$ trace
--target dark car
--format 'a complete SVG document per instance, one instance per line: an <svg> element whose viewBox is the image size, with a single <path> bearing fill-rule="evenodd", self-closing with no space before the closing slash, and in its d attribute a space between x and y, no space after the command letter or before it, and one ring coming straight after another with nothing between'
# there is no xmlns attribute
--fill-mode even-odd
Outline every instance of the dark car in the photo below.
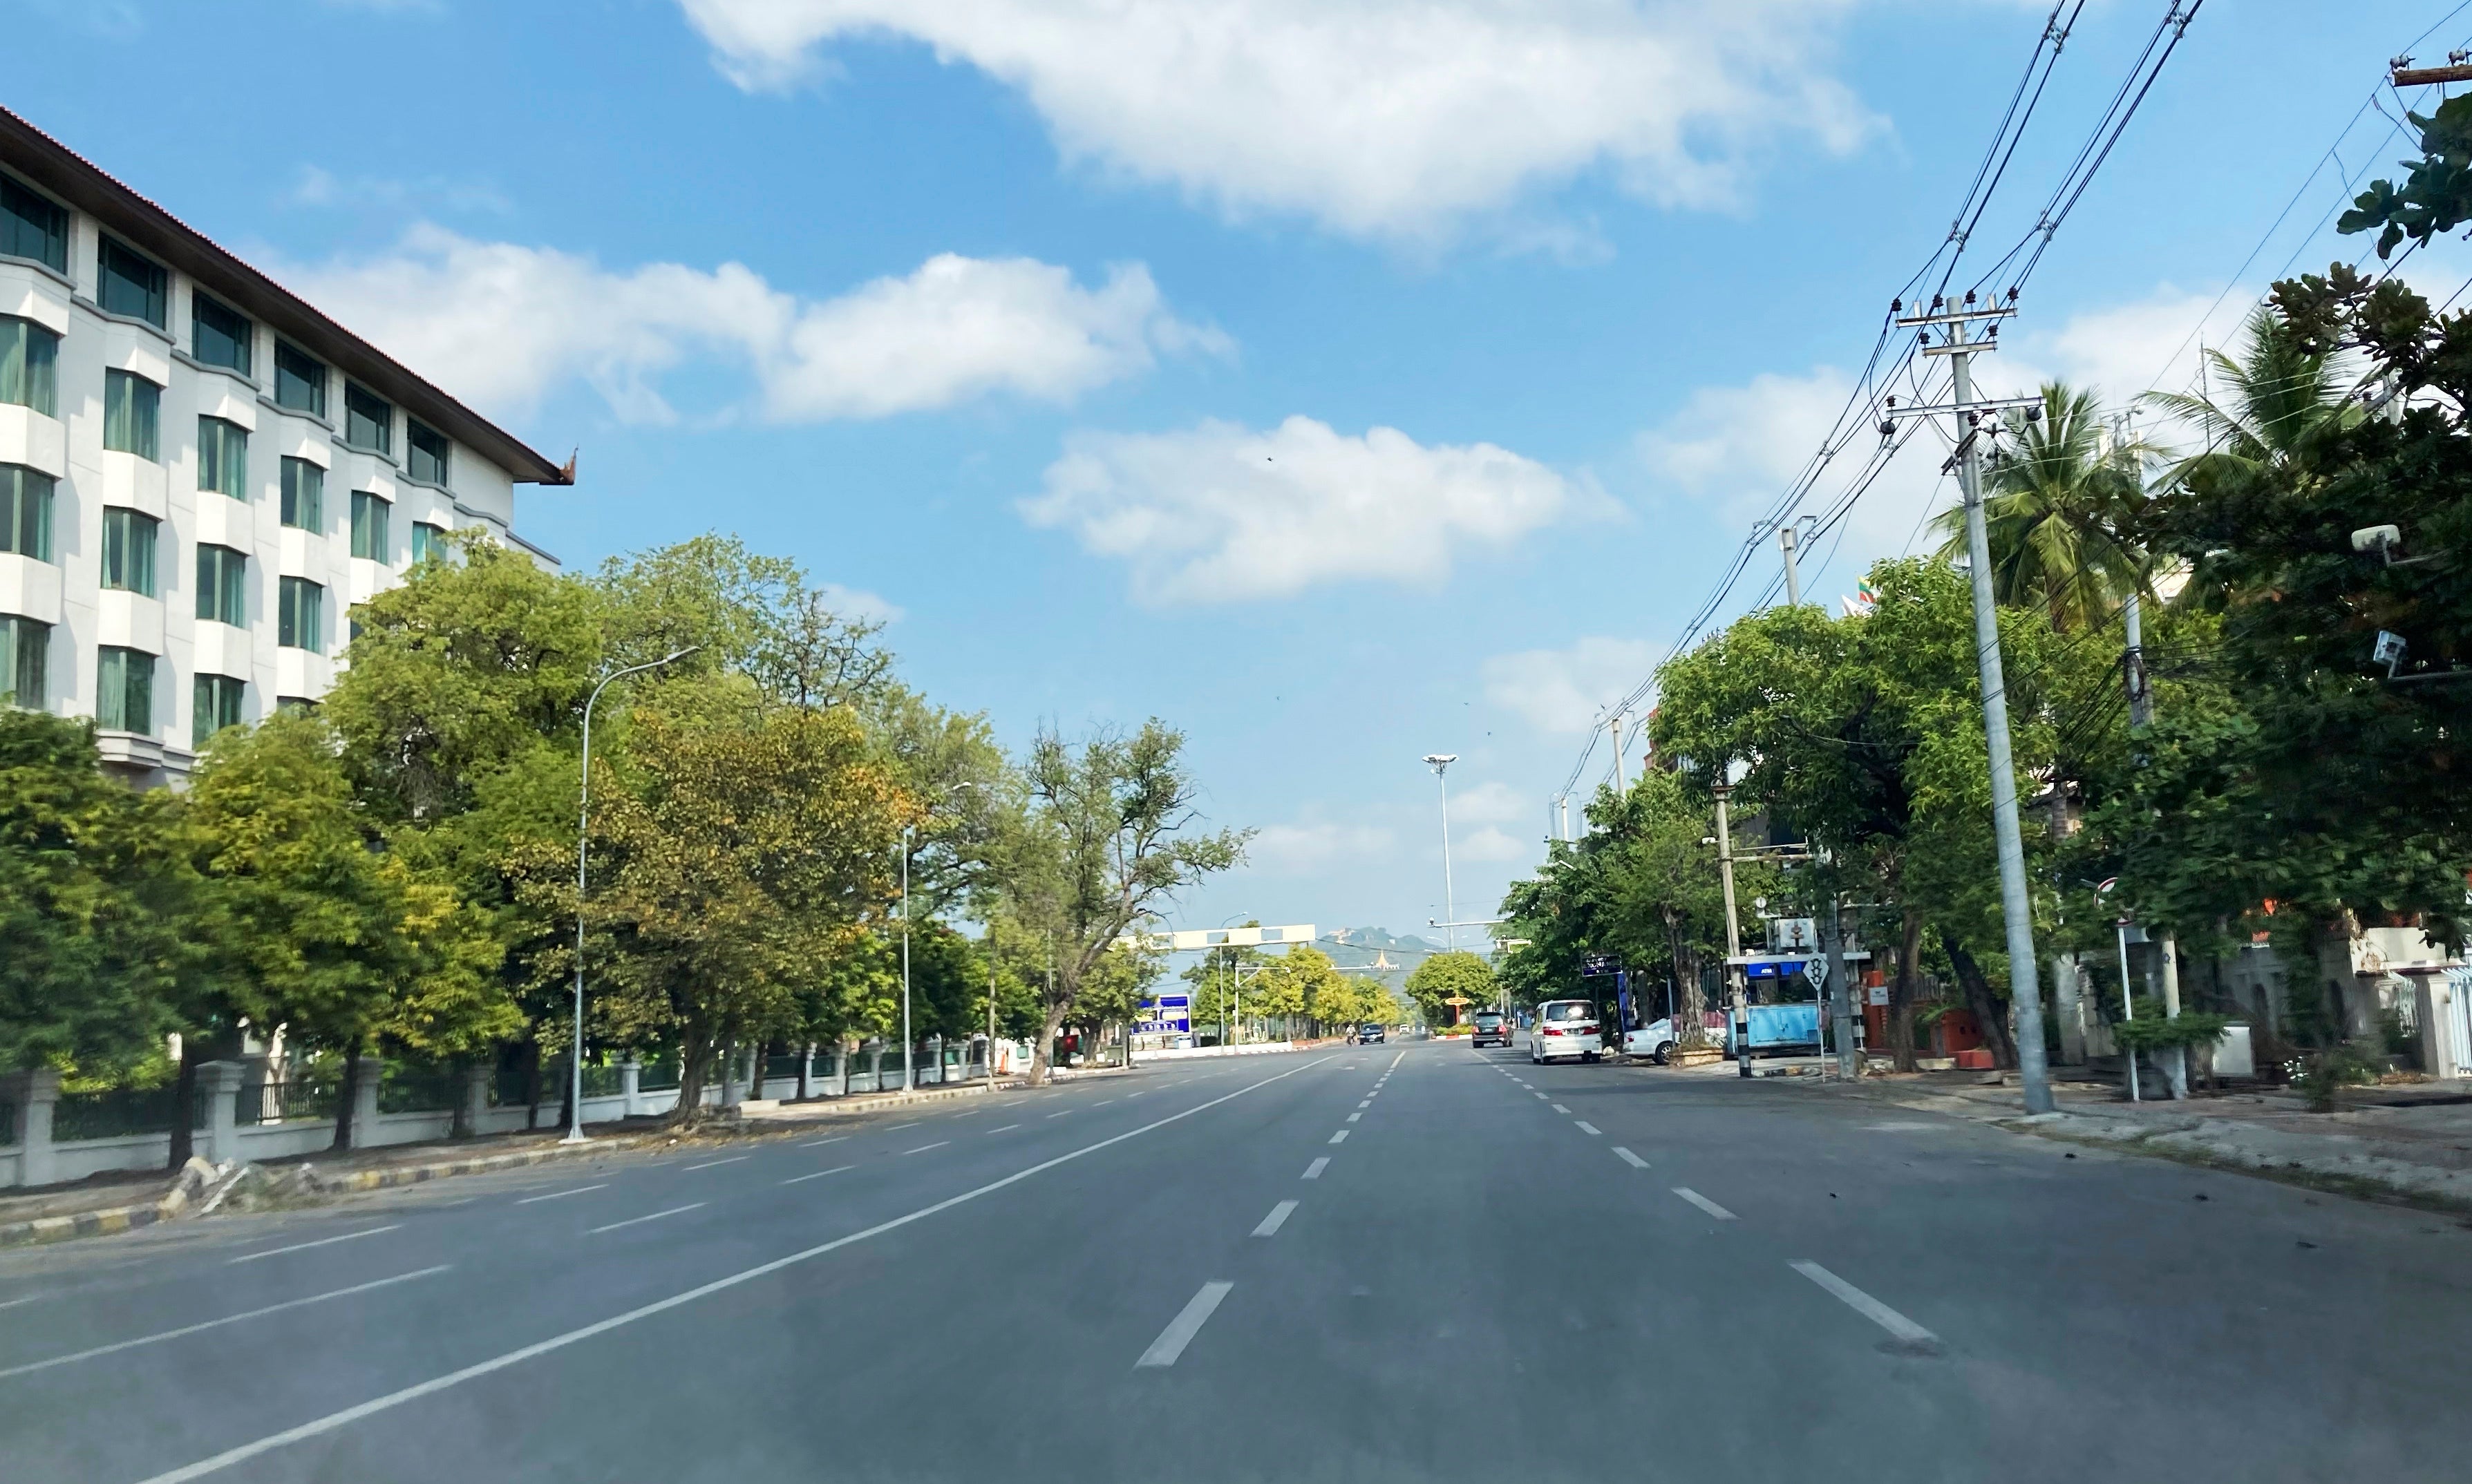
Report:
<svg viewBox="0 0 2472 1484"><path fill-rule="evenodd" d="M1508 1017L1497 1011L1480 1011L1474 1017L1471 1046L1480 1048L1489 1045L1498 1045L1508 1048L1511 1044L1512 1029Z"/></svg>
<svg viewBox="0 0 2472 1484"><path fill-rule="evenodd" d="M1357 1040L1359 1045L1386 1043L1386 1027L1378 1024L1367 1023L1358 1027Z"/></svg>

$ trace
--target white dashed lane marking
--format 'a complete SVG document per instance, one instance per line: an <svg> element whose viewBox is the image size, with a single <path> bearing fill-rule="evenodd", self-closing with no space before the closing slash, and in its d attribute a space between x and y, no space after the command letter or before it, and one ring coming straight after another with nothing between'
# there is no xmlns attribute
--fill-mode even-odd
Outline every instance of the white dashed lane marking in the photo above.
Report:
<svg viewBox="0 0 2472 1484"><path fill-rule="evenodd" d="M349 1233L335 1237L298 1243L237 1257L227 1260L227 1265L244 1263L291 1253L382 1234L399 1229L401 1223L396 1223Z"/></svg>
<svg viewBox="0 0 2472 1484"><path fill-rule="evenodd" d="M1674 1193L1716 1218L1722 1220L1733 1220L1738 1219L1732 1213L1688 1188L1672 1188Z"/></svg>
<svg viewBox="0 0 2472 1484"><path fill-rule="evenodd" d="M1269 1237L1274 1236L1287 1219L1300 1204L1297 1200L1291 1199L1278 1202L1250 1234L1257 1237Z"/></svg>
<svg viewBox="0 0 2472 1484"><path fill-rule="evenodd" d="M1598 1136L1602 1133L1596 1126L1584 1120L1575 1120L1578 1128L1592 1136Z"/></svg>
<svg viewBox="0 0 2472 1484"><path fill-rule="evenodd" d="M746 1161L752 1156L743 1155L710 1161L685 1166L682 1172L690 1172Z"/></svg>
<svg viewBox="0 0 2472 1484"><path fill-rule="evenodd" d="M1231 1282L1214 1281L1205 1284L1137 1360L1136 1369L1172 1367L1233 1286Z"/></svg>
<svg viewBox="0 0 2472 1484"><path fill-rule="evenodd" d="M1311 1162L1301 1178L1307 1180L1319 1180L1330 1162L1329 1157L1319 1157Z"/></svg>
<svg viewBox="0 0 2472 1484"><path fill-rule="evenodd" d="M1348 1130L1343 1129L1334 1133L1328 1142L1335 1145L1343 1142L1348 1136Z"/></svg>
<svg viewBox="0 0 2472 1484"><path fill-rule="evenodd" d="M586 1235L595 1235L654 1220L702 1208L706 1203L699 1202L589 1229Z"/></svg>
<svg viewBox="0 0 2472 1484"><path fill-rule="evenodd" d="M1890 1331L1896 1340L1913 1346L1937 1346L1937 1338L1934 1333L1833 1274L1816 1261L1801 1260L1793 1261L1789 1265L1863 1315Z"/></svg>
<svg viewBox="0 0 2472 1484"><path fill-rule="evenodd" d="M563 1190L553 1192L522 1198L514 1203L520 1205L550 1201L609 1188L606 1183L603 1183Z"/></svg>
<svg viewBox="0 0 2472 1484"><path fill-rule="evenodd" d="M1615 1146L1612 1151L1634 1168L1649 1168L1649 1163L1639 1157L1626 1147Z"/></svg>
<svg viewBox="0 0 2472 1484"><path fill-rule="evenodd" d="M844 1166L789 1178L779 1183L784 1185L801 1183L856 1167L852 1166Z"/></svg>

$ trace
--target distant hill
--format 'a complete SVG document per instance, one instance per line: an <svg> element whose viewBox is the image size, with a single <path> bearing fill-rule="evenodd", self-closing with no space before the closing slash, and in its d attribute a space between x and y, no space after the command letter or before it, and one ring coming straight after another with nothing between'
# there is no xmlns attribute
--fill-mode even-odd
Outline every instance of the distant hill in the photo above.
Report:
<svg viewBox="0 0 2472 1484"><path fill-rule="evenodd" d="M1378 927L1360 927L1322 933L1316 946L1328 954L1337 967L1349 970L1372 969L1393 990L1402 988L1407 978L1429 954L1442 951L1442 945L1414 934L1399 936Z"/></svg>

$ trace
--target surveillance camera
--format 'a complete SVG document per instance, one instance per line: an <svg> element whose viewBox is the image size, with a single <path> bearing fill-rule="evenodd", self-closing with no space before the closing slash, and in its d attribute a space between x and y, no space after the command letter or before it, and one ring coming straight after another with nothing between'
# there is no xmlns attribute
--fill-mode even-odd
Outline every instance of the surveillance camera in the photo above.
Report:
<svg viewBox="0 0 2472 1484"><path fill-rule="evenodd" d="M2389 554L2401 548L2401 534L2398 525L2383 524L2355 530L2351 534L2351 546L2355 552Z"/></svg>

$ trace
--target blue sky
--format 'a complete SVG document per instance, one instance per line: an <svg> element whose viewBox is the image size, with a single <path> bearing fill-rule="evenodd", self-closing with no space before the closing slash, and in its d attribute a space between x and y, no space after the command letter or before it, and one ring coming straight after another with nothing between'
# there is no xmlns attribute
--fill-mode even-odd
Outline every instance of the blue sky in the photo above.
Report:
<svg viewBox="0 0 2472 1484"><path fill-rule="evenodd" d="M1240 917L1412 930L1443 913L1431 750L1461 754L1451 775L1459 912L1480 918L1531 862L1595 710L1644 678L1767 504L1818 443L1892 294L1938 241L2051 7L2033 0L571 0L554 7L461 0L0 0L0 26L20 40L6 103L556 455L582 448L580 487L524 494L519 526L572 565L715 528L796 558L886 614L908 675L944 705L988 712L1004 736L1159 716L1188 730L1214 820L1263 828L1252 864L1184 904L1185 927ZM2390 56L2467 45L2472 14L2449 0L2210 0L2033 280L1988 390L2064 373L2122 395L2186 377L2195 329L2219 342L2286 260L2315 267L2356 248L2318 229L2346 173L2403 152L2366 100ZM1977 242L2022 233L2165 7L2163 0L2091 0ZM1857 506L1810 590L1833 599L1948 494L1916 447ZM2436 249L2414 267L2445 293L2461 255ZM1765 558L1726 610L1753 601L1775 566Z"/></svg>

